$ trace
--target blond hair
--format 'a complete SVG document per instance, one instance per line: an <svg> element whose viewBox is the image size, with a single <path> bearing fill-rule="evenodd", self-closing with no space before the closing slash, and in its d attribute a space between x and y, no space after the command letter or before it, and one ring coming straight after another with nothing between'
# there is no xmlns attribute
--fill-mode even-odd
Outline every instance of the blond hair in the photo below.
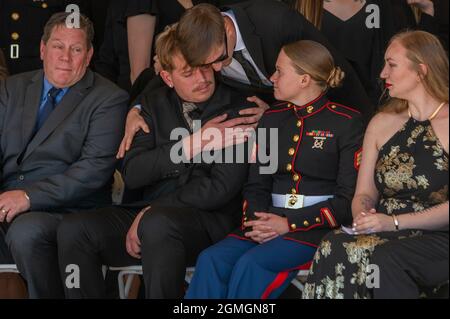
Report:
<svg viewBox="0 0 450 319"><path fill-rule="evenodd" d="M301 14L318 29L321 29L322 24L323 12L323 1L313 0L297 0L290 6Z"/></svg>
<svg viewBox="0 0 450 319"><path fill-rule="evenodd" d="M441 43L437 37L425 31L406 31L396 35L391 39L390 44L396 41L406 50L406 57L411 63L411 69L416 71L421 76L423 85L428 94L437 100L448 103L449 99L449 80L448 76L449 70L449 63L447 55ZM408 101L396 98L391 98L381 109L380 111L400 113L404 111L408 108ZM423 74L421 65L427 66L427 73Z"/></svg>
<svg viewBox="0 0 450 319"><path fill-rule="evenodd" d="M155 52L157 56L163 70L171 72L175 67L173 61L173 57L179 54L181 54L180 51L177 38L176 33L177 24L175 23L166 27L164 31L157 36L155 47Z"/></svg>
<svg viewBox="0 0 450 319"><path fill-rule="evenodd" d="M324 91L331 87L332 88L338 87L342 84L345 74L340 68L335 65L334 60L328 49L321 44L310 40L302 40L287 45L282 48L284 52L290 59L298 74L309 74L311 77Z"/></svg>

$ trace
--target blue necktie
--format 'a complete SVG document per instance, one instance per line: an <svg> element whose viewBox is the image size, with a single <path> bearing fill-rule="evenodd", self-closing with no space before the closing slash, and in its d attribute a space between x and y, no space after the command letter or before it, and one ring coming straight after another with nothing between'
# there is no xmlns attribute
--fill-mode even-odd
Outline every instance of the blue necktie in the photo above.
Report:
<svg viewBox="0 0 450 319"><path fill-rule="evenodd" d="M43 107L40 110L38 115L38 119L36 128L36 132L40 130L40 129L48 118L56 106L56 98L58 95L62 90L54 87L49 90L47 100Z"/></svg>

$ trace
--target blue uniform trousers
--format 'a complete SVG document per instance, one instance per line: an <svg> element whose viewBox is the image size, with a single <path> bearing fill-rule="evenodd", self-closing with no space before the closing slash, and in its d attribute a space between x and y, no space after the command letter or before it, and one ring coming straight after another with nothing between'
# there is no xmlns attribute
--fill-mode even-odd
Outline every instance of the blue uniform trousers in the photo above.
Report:
<svg viewBox="0 0 450 319"><path fill-rule="evenodd" d="M198 258L195 273L186 295L186 299L274 299L280 296L298 272L301 267L311 261L317 248L280 237L261 245L254 242L233 237L229 237L203 251Z"/></svg>

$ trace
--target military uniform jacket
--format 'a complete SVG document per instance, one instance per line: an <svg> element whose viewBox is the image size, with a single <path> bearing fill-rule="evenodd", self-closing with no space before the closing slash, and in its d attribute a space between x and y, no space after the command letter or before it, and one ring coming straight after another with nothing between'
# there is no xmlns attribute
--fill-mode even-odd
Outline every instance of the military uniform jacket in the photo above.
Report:
<svg viewBox="0 0 450 319"><path fill-rule="evenodd" d="M264 148L265 154L278 151L278 164L277 173L270 175L260 174L260 169L263 165L258 155L256 161L251 165L248 182L244 189L244 202L242 223L248 220L255 219L254 212L268 212L287 217L291 231L283 237L313 246L317 246L322 237L329 231L352 221L351 204L354 193L359 165L364 128L360 114L351 108L330 102L326 96L321 96L316 100L303 106L297 106L287 103L278 104L267 111L261 120L259 128L267 129L278 128L278 147L272 150L269 143L262 143L261 138L257 139L257 149ZM330 195L335 197L310 206L297 209L272 207L272 194L293 194L309 196ZM242 237L247 230L243 225L234 235ZM267 138L272 134L268 129Z"/></svg>

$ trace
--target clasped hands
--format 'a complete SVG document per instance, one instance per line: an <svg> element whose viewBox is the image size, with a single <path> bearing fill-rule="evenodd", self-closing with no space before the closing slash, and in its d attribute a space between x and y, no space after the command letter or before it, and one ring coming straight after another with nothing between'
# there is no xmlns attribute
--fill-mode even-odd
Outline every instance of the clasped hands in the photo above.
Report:
<svg viewBox="0 0 450 319"><path fill-rule="evenodd" d="M354 231L356 235L365 234L379 233L380 232L395 231L395 225L391 216L382 213L378 213L375 209L372 209L368 212L361 212L354 220L352 226Z"/></svg>
<svg viewBox="0 0 450 319"><path fill-rule="evenodd" d="M246 237L260 244L265 243L285 234L289 232L288 219L271 213L255 212L255 216L259 219L245 222L244 225L247 228L251 228L251 230L245 233Z"/></svg>

